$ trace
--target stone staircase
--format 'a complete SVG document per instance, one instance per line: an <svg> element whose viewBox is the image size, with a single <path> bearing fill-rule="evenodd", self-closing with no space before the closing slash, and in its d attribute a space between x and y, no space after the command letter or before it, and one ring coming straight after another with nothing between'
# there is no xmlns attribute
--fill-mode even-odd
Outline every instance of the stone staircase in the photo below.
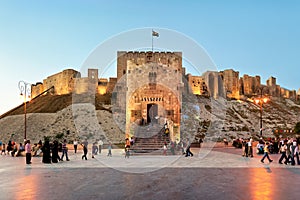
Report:
<svg viewBox="0 0 300 200"><path fill-rule="evenodd" d="M170 140L169 136L165 135L164 128L157 124L152 124L154 125L140 126L136 127L134 136L135 138L135 142L134 144L131 148L131 152L134 154L142 153L161 154L164 143L165 143L169 144Z"/></svg>

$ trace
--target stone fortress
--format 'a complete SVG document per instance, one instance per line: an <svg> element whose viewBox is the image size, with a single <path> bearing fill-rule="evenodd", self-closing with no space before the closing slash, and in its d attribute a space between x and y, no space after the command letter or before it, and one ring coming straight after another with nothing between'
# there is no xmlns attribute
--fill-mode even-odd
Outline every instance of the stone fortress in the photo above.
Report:
<svg viewBox="0 0 300 200"><path fill-rule="evenodd" d="M54 86L52 93L56 95L68 94L72 93L79 94L84 94L88 93L93 94L112 94L112 102L114 109L113 113L122 114L124 129L128 137L134 135L131 129L131 125L135 122L142 124L157 123L161 124L167 122L170 128L170 139L174 141L180 139L181 105L183 92L207 97L237 99L246 99L261 95L266 95L274 97L280 97L295 100L299 99L300 95L299 91L285 89L276 84L276 78L271 77L267 80L266 85L261 84L261 79L259 75L254 76L244 75L240 77L239 72L231 69L218 72L216 71L207 71L201 76L196 76L186 73L185 69L182 65L182 52L133 52L119 51L117 54L117 77L104 78L98 76L98 69L88 69L88 77L81 77L81 73L72 69L67 69L48 77L41 82L34 84L31 88L32 98L40 94L44 91Z"/></svg>
<svg viewBox="0 0 300 200"><path fill-rule="evenodd" d="M261 79L259 75L251 76L246 74L239 78L239 72L229 69L220 72L214 71L205 72L202 76L194 76L190 74L185 74L185 69L182 65L182 52L129 52L119 51L117 54L117 77L112 77L108 78L98 77L98 69L88 69L88 77L81 77L81 73L71 68L50 76L43 80L43 83L39 82L31 86L31 97L33 98L54 85L53 94L59 95L63 94L67 94L75 92L79 94L90 92L94 92L101 94L112 93L117 83L123 75L133 70L132 63L127 65L128 61L135 63L137 70L144 63L151 62L155 62L169 67L171 61L176 57L177 65L174 70L183 75L186 79L193 94L210 96L216 98L220 96L229 98L240 99L247 97L251 97L260 94L260 90L265 88L264 93L265 94L275 97L280 97L292 99L298 99L300 95L300 88L299 91L286 89L276 84L276 78L271 77L266 81L266 85L261 84Z"/></svg>

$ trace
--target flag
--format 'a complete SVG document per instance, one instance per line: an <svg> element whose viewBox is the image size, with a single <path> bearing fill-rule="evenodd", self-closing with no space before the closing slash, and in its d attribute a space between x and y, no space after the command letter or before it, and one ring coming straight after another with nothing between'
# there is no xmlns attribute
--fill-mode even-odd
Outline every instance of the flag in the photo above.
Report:
<svg viewBox="0 0 300 200"><path fill-rule="evenodd" d="M159 37L159 33L152 30L152 36L154 36Z"/></svg>

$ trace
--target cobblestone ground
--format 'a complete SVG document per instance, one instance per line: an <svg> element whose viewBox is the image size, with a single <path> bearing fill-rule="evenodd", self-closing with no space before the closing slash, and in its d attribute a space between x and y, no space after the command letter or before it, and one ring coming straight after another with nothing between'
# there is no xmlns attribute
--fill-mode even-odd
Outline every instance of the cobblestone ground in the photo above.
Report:
<svg viewBox="0 0 300 200"><path fill-rule="evenodd" d="M257 155L253 158L245 158L240 155L240 150L229 148L216 148L204 157L201 156L201 152L205 152L205 148L199 151L194 149L194 157L172 156L135 156L125 159L122 150L113 150L113 157L107 157L105 152L101 155L97 155L95 159L81 160L81 155L70 152L71 161L54 164L41 164L41 158L33 158L33 165L25 165L25 158L14 158L7 156L0 156L0 170L1 174L0 189L0 199L109 199L225 199L297 199L300 193L300 168L296 166L287 166L278 164L279 155L270 155L275 162L263 164L259 162L261 157ZM170 159L166 166L157 167L156 163Z"/></svg>

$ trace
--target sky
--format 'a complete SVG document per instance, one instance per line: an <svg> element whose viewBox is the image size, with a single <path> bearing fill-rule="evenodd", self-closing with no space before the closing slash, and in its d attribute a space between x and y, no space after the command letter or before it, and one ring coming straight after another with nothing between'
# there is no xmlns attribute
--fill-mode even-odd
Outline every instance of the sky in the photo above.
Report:
<svg viewBox="0 0 300 200"><path fill-rule="evenodd" d="M18 82L22 80L31 83L41 82L48 76L69 68L80 70L83 63L96 47L118 34L137 29L149 28L173 30L190 38L205 49L219 70L232 69L240 72L240 77L244 74L255 75L260 75L263 85L270 76L276 77L279 86L296 91L300 88L299 74L300 59L300 5L299 1L254 0L250 1L234 0L221 1L213 0L202 1L198 0L183 1L177 0L164 1L156 0L147 1L135 0L112 0L108 1L84 0L19 1L13 0L8 1L0 0L0 76L1 90L0 115L22 103ZM159 38L154 42L159 43Z"/></svg>

